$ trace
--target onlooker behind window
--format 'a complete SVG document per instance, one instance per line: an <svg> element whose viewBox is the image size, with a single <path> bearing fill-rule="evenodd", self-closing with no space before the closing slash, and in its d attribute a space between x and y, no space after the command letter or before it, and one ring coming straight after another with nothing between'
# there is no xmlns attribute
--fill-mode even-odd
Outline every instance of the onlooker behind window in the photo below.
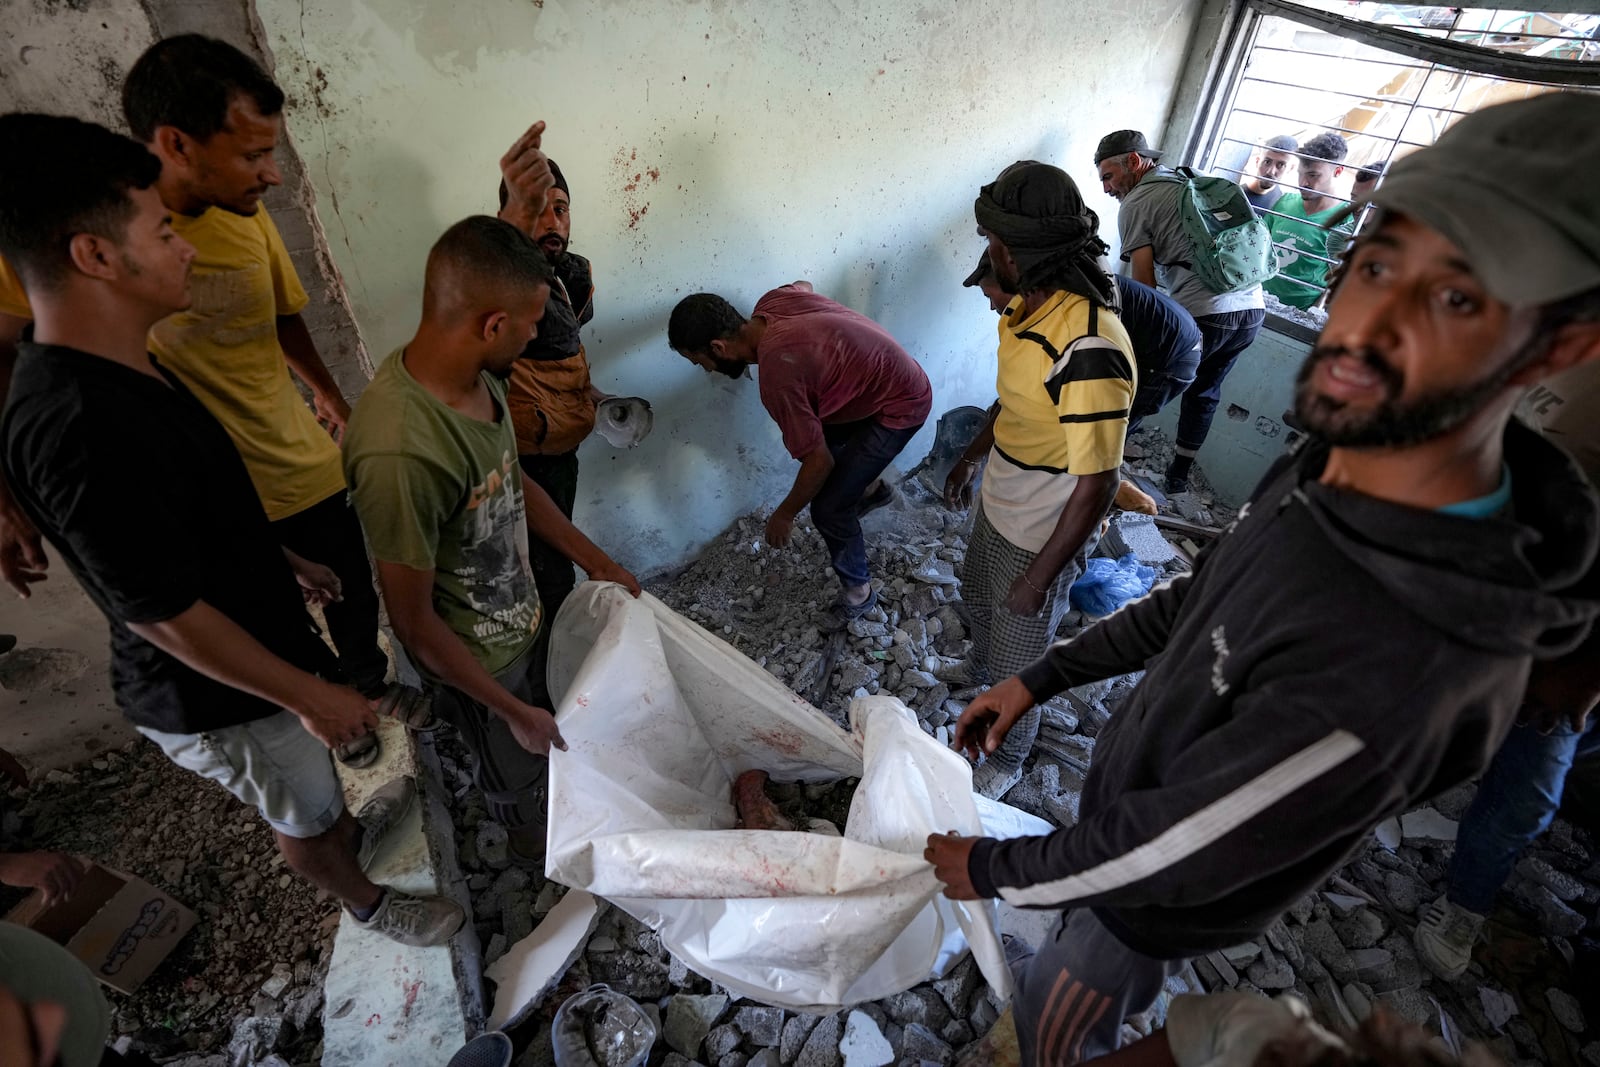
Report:
<svg viewBox="0 0 1600 1067"><path fill-rule="evenodd" d="M1382 179L1387 163L1380 159L1361 166L1354 177L1351 193L1351 200L1357 202L1365 201L1378 186Z"/></svg>
<svg viewBox="0 0 1600 1067"><path fill-rule="evenodd" d="M1349 241L1354 225L1352 218L1336 219L1348 205L1333 192L1333 183L1343 171L1341 163L1349 148L1340 135L1328 131L1311 138L1299 151L1299 191L1286 193L1265 217L1277 249L1278 274L1264 283L1264 289L1283 303L1301 309L1309 308L1325 294L1329 268Z"/></svg>
<svg viewBox="0 0 1600 1067"><path fill-rule="evenodd" d="M1254 152L1246 169L1241 175L1241 186L1252 205L1259 209L1270 209L1283 195L1285 190L1279 183L1285 180L1294 161L1293 155L1299 147L1295 139L1287 135L1278 135L1270 138Z"/></svg>

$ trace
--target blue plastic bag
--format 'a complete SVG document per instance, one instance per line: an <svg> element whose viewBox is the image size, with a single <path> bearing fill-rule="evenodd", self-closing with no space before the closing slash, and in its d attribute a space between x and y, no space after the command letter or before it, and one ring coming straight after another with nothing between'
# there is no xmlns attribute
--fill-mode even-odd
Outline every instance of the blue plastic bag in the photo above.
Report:
<svg viewBox="0 0 1600 1067"><path fill-rule="evenodd" d="M1069 597L1070 606L1096 618L1111 614L1128 602L1148 593L1156 582L1156 570L1140 563L1132 552L1116 560L1102 557L1093 557L1088 560L1086 571L1071 587Z"/></svg>

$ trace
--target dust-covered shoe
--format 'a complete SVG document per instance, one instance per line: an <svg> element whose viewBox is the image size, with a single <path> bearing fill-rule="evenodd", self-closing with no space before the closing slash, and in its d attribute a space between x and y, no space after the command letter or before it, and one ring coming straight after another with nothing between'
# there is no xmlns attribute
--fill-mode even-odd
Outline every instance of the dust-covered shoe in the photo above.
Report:
<svg viewBox="0 0 1600 1067"><path fill-rule="evenodd" d="M1415 932L1414 943L1421 960L1432 973L1447 980L1453 980L1461 976L1469 967L1473 948L1487 918L1448 900L1447 896L1441 895L1426 910Z"/></svg>
<svg viewBox="0 0 1600 1067"><path fill-rule="evenodd" d="M359 865L363 871L367 870L382 843L385 834L405 816L416 793L415 784L410 777L401 777L387 783L374 792L358 813L357 820L364 831L357 855Z"/></svg>
<svg viewBox="0 0 1600 1067"><path fill-rule="evenodd" d="M418 947L442 944L457 932L464 922L464 913L457 904L441 897L420 898L385 887L382 899L375 913L368 920L361 920L347 910L352 921L363 928L374 930L401 944Z"/></svg>

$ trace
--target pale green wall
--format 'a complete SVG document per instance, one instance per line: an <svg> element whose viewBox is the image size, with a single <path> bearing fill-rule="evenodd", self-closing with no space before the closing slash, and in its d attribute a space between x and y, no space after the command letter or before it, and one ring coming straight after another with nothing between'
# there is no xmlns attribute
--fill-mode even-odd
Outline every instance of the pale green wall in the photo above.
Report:
<svg viewBox="0 0 1600 1067"><path fill-rule="evenodd" d="M586 333L598 385L654 401L656 432L640 449L620 454L595 438L584 446L578 522L623 562L643 572L680 562L738 514L778 498L794 472L749 382L715 382L665 348L665 319L678 297L702 289L718 290L746 310L765 289L799 277L884 323L929 370L936 410L991 398L995 321L976 292L958 287L980 250L970 208L978 186L1019 156L1060 163L1088 188L1107 235L1114 234L1115 205L1099 193L1090 157L1098 137L1116 127L1142 127L1158 138L1198 9L1198 0L847 3L504 0L257 0L281 83L290 96L289 128L319 195L318 209L369 347L376 358L408 338L416 320L424 252L443 227L467 213L493 210L499 154L536 117L550 122L546 145L573 185L574 248L594 260L599 292L596 320ZM915 463L930 442L931 422L901 464Z"/></svg>

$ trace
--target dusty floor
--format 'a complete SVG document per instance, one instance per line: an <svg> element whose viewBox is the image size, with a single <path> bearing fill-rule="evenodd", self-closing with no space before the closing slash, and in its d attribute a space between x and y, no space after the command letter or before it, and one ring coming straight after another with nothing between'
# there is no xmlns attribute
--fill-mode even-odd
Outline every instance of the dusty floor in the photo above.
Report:
<svg viewBox="0 0 1600 1067"><path fill-rule="evenodd" d="M19 645L11 652L0 656L0 748L12 753L30 767L42 770L72 766L108 749L119 747L137 736L115 708L109 685L107 627L103 618L62 562L52 554L47 580L34 586L29 601L18 600L9 587L0 586L0 632L17 636Z"/></svg>
<svg viewBox="0 0 1600 1067"><path fill-rule="evenodd" d="M186 1067L224 1067L238 1023L254 1017L283 1019L281 1032L273 1037L286 1061L296 1067L318 1063L320 1056L322 981L339 909L286 870L265 824L218 786L172 765L153 744L142 739L65 772L51 771L26 792L15 791L4 801L6 839L15 849L45 848L73 853L138 876L169 893L197 913L200 923L133 996L106 991L114 1011L113 1036L126 1035L132 1046L160 1062L176 1060ZM0 897L6 908L15 896Z"/></svg>
<svg viewBox="0 0 1600 1067"><path fill-rule="evenodd" d="M66 848L138 874L176 895L201 914L200 926L135 997L112 996L119 1031L157 1059L194 1067L253 1062L245 1032L232 1057L226 1054L243 1018L283 1019L290 1030L275 1036L286 1063L316 1063L321 976L337 909L281 869L265 827L220 790L168 765L153 747L141 741L39 782L30 794L10 797L5 827L37 847ZM1421 910L1438 894L1450 851L1448 842L1412 834L1373 843L1324 890L1302 902L1263 939L1199 961L1172 988L1296 990L1328 1021L1338 1024L1377 1000L1437 1029L1486 1040L1508 1064L1600 1062L1600 1010L1572 969L1588 953L1600 883L1593 841L1581 828L1560 819L1520 864L1470 973L1454 985L1428 977L1417 962L1410 938ZM802 522L792 547L776 554L761 543L761 517L742 519L687 569L652 584L652 591L840 718L856 692L894 692L938 735L962 706L949 685L932 676L961 657L965 644L949 573L960 565L965 519L913 493L916 502L869 517L873 565L885 592L882 611L850 630L829 657L821 615L836 592L818 537ZM972 967L883 1002L818 1019L740 1001L674 962L649 930L611 908L561 989L566 994L600 980L631 994L659 1017L665 1032L649 1062L674 1067L771 1067L775 1063L838 1067L842 1040L886 1039L902 1062L950 1063L992 1024L997 1009ZM463 861L474 892L477 930L490 957L533 927L563 891L498 857L462 751L442 743ZM1064 826L1076 817L1077 790L1097 732L1128 688L1126 683L1082 689L1050 712L1028 776L1004 799ZM549 1017L558 998L516 1035L523 1067L550 1064ZM1445 820L1458 819L1471 797L1470 786L1434 801ZM1227 520L1200 484L1191 503ZM1143 468L1161 470L1163 442L1154 438ZM1134 1025L1134 1031L1159 1024L1164 1004ZM1074 613L1065 632L1086 623Z"/></svg>

